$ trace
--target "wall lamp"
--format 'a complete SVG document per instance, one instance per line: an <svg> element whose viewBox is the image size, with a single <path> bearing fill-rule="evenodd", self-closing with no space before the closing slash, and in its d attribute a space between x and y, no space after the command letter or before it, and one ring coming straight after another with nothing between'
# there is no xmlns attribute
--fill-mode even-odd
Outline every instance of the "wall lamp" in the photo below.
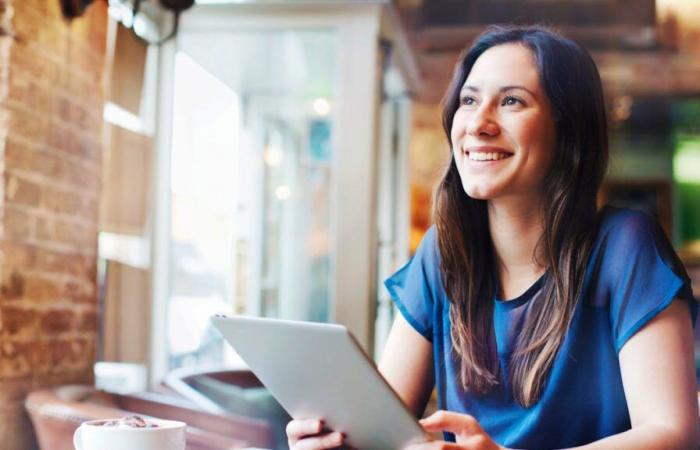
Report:
<svg viewBox="0 0 700 450"><path fill-rule="evenodd" d="M126 24L137 38L149 44L158 46L171 39L177 34L179 22L180 14L194 5L195 0L109 0L110 4L114 3L118 4L123 8L129 8L131 11L131 20ZM171 31L164 37L153 40L135 30L135 24L139 15L162 17L169 13L172 15L171 26ZM83 14L87 7L95 0L60 0L62 10L65 17L69 19L77 18ZM150 16L150 21L154 23L163 22L162 20L154 20ZM144 10L147 5L150 14L144 14Z"/></svg>
<svg viewBox="0 0 700 450"><path fill-rule="evenodd" d="M159 46L176 36L178 30L180 14L194 5L195 0L146 0L145 3L158 3L161 9L172 14L172 23L171 30L165 37L152 41L136 32L134 25L136 23L136 19L141 12L141 7L145 0L133 0L132 20L130 29L136 37L150 45L154 45Z"/></svg>

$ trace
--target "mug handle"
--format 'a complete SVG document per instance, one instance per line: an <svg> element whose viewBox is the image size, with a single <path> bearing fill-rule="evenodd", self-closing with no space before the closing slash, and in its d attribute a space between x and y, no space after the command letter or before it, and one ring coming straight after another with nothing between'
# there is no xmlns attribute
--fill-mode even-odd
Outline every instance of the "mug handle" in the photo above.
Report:
<svg viewBox="0 0 700 450"><path fill-rule="evenodd" d="M82 426L79 426L76 430L73 437L73 442L75 449L76 450L82 450L81 435Z"/></svg>

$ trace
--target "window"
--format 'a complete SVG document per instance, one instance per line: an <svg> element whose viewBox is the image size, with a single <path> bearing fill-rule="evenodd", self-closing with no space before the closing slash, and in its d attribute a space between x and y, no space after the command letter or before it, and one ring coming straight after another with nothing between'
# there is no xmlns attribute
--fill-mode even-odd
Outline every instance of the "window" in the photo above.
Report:
<svg viewBox="0 0 700 450"><path fill-rule="evenodd" d="M183 35L175 60L170 189L169 290L167 312L168 369L198 364L231 362L237 358L208 322L214 313L245 313L259 316L328 322L331 300L332 254L330 223L331 201L335 50L335 37L333 31L299 30Z"/></svg>

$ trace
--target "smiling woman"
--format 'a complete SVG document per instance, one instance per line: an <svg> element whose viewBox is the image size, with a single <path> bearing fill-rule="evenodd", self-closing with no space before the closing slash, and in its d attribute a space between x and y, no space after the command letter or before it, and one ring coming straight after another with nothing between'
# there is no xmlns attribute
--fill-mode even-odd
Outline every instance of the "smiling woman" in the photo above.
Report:
<svg viewBox="0 0 700 450"><path fill-rule="evenodd" d="M697 311L687 275L660 227L651 217L637 211L607 207L598 210L595 199L607 166L608 142L605 104L599 73L590 55L576 43L542 27L512 28L491 27L461 57L444 101L443 125L451 150L451 161L435 193L434 226L429 229L412 260L385 282L400 312L388 338L379 369L409 407L420 417L434 386L440 411L420 422L428 432L442 431L446 440L414 445L410 448L486 450L505 449L696 449L699 436L692 330ZM329 448L341 441L335 433L307 438L319 424L293 422L287 430L293 449Z"/></svg>
<svg viewBox="0 0 700 450"><path fill-rule="evenodd" d="M532 53L526 46L518 44L506 44L490 48L477 60L460 92L459 102L460 106L455 113L450 134L453 145L454 157L464 190L470 197L480 199L506 196L515 193L521 195L538 189L541 180L550 169L555 146L555 129L550 105L540 86L538 70Z"/></svg>
<svg viewBox="0 0 700 450"><path fill-rule="evenodd" d="M541 28L513 29L494 28L480 37L459 63L444 102L443 125L453 152L453 159L436 193L435 228L423 239L439 270L428 283L436 285L431 342L445 358L435 369L440 407L454 412L426 421L427 429L447 431L446 439L464 443L477 438L518 448L563 448L591 443L591 448L660 448L674 441L670 448L694 448L698 437L695 387L690 361L692 336L687 317L694 319L697 311L685 272L658 225L648 217L633 211L596 208L596 193L604 176L608 155L606 111L599 74L589 54L574 42ZM659 346L666 340L660 321L676 322L674 334L683 338L666 348L672 355L664 389L644 397L639 379L629 373L650 372L639 349L642 335L652 336L646 345ZM649 398L658 398L670 415L683 418L667 436L641 444L654 425L666 425L649 408ZM394 298L413 322L420 313L413 303L425 301L407 294ZM387 285L416 283L416 277L399 272ZM435 328L438 323L449 323L449 337Z"/></svg>
<svg viewBox="0 0 700 450"><path fill-rule="evenodd" d="M482 346L489 343L489 329L482 326L492 309L480 299L499 294L500 298L512 298L524 292L546 272L550 275L543 287L546 300L532 303L532 316L518 335L519 350L511 360L513 394L523 406L531 406L539 395L547 372L568 328L581 289L588 256L591 252L597 227L596 192L603 178L608 156L606 115L600 78L594 63L587 52L571 41L543 29L495 29L479 38L459 64L445 99L443 125L453 150L453 161L437 191L435 217L447 295L455 304L450 313L453 339L457 352L462 355L460 382L478 392L485 392L498 382L498 364ZM511 157L489 162L473 161L473 155L494 147ZM484 279L483 267L492 267L495 277Z"/></svg>

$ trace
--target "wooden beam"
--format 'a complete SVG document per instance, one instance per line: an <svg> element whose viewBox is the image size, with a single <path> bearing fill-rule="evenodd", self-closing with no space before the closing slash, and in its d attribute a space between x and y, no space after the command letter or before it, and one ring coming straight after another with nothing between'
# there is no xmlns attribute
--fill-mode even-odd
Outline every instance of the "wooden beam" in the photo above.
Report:
<svg viewBox="0 0 700 450"><path fill-rule="evenodd" d="M700 95L700 58L690 57L686 54L675 54L664 52L646 52L634 53L612 52L593 52L592 54L598 66L605 89L610 93L645 96L668 96L683 97ZM439 102L448 86L459 52L428 53L418 55L418 61L423 76L424 86L417 96L420 101L431 103Z"/></svg>
<svg viewBox="0 0 700 450"><path fill-rule="evenodd" d="M422 10L425 24L434 25L484 25L492 23L548 23L556 25L578 25L595 26L621 24L640 26L653 26L655 22L655 0L569 0L565 1L537 0L431 0L424 2Z"/></svg>
<svg viewBox="0 0 700 450"><path fill-rule="evenodd" d="M655 28L630 25L613 25L611 26L562 26L553 28L570 38L593 50L621 50L642 51L657 50L661 48ZM438 52L457 52L470 45L475 38L487 28L483 25L466 25L464 26L433 26L420 28L415 30L415 44L418 51L431 53Z"/></svg>

